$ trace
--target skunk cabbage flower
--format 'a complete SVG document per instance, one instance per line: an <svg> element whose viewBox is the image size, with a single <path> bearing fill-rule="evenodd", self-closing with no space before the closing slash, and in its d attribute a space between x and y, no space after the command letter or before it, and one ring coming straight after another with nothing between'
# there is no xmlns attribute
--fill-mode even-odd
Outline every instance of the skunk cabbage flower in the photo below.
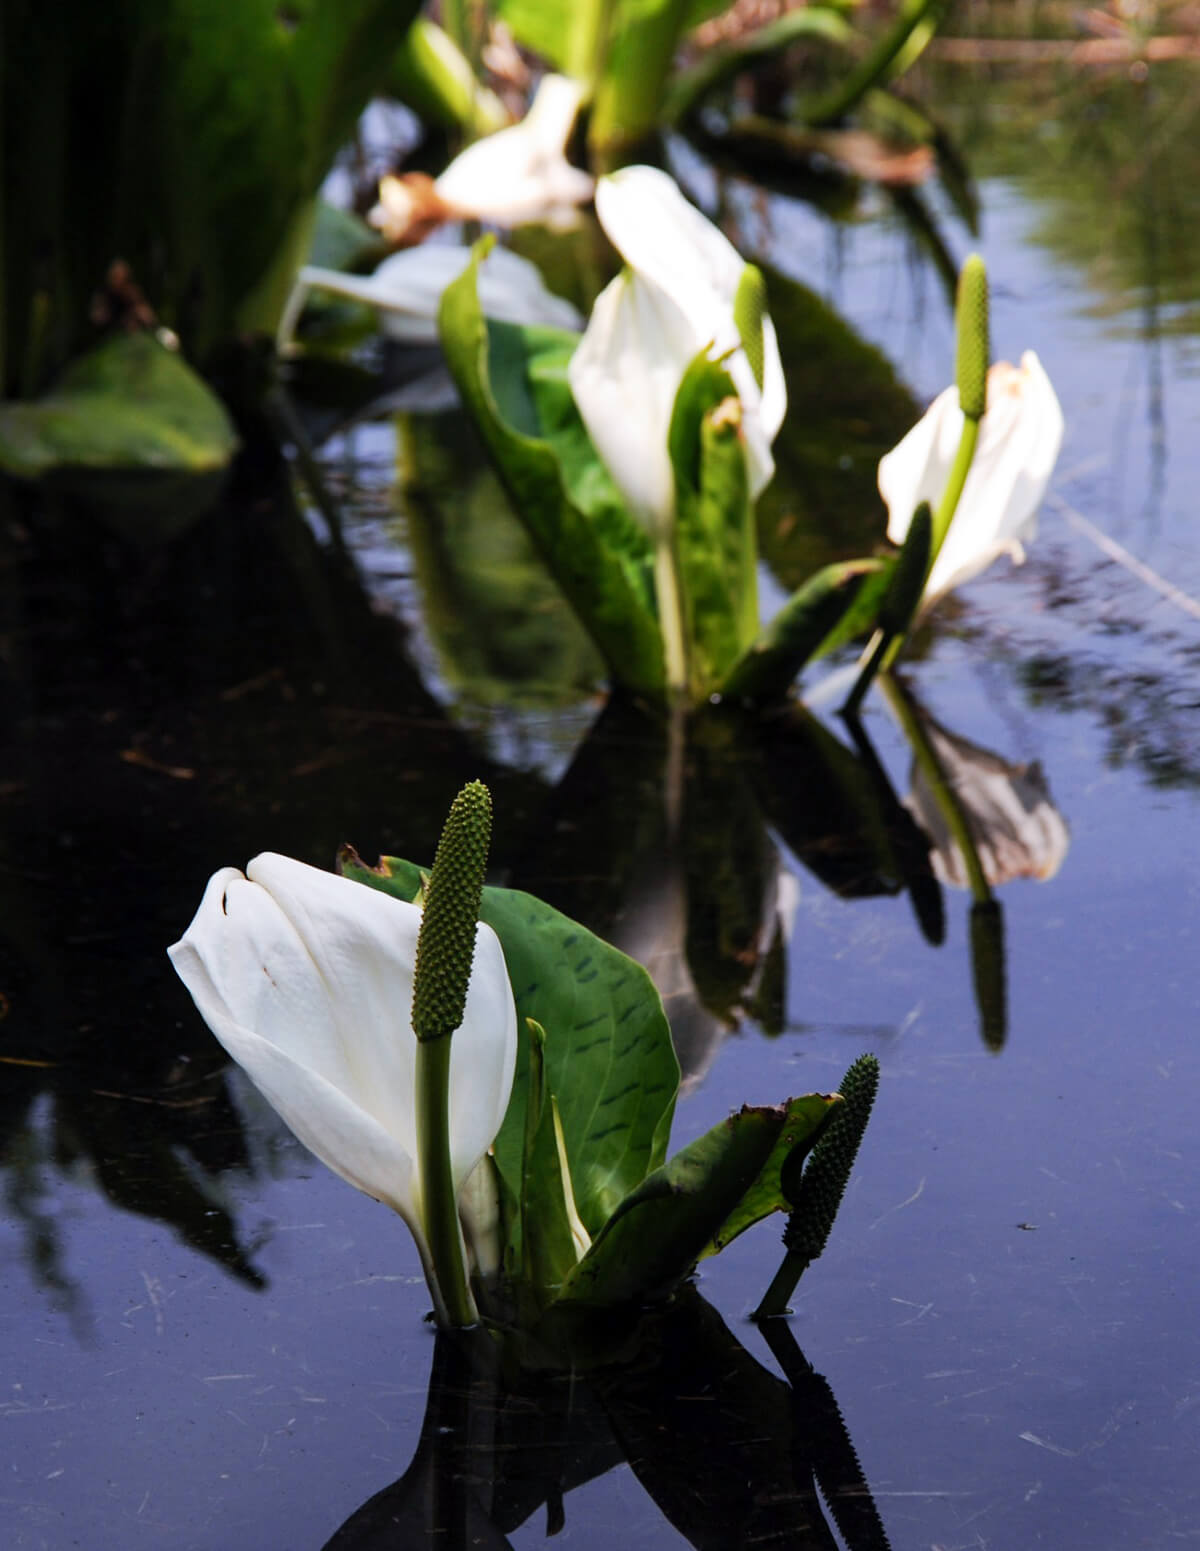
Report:
<svg viewBox="0 0 1200 1551"><path fill-rule="evenodd" d="M506 228L532 223L566 226L576 219L576 207L592 199L594 179L568 162L564 153L584 94L581 84L567 77L549 74L543 78L522 121L476 141L451 162L431 186L421 177L384 178L380 187L380 201L367 218L392 241L412 240L413 230L426 227L431 216L441 219L471 219Z"/></svg>
<svg viewBox="0 0 1200 1551"><path fill-rule="evenodd" d="M587 329L568 367L571 389L591 439L631 510L657 536L670 529L674 511L673 475L666 444L675 397L686 369L701 350L724 362L740 400L750 493L756 498L774 473L770 448L786 409L786 391L775 333L769 317L762 317L762 385L758 383L735 322L735 300L747 266L734 247L684 196L667 173L637 165L601 179L596 190L596 215L628 267L598 296Z"/></svg>
<svg viewBox="0 0 1200 1551"><path fill-rule="evenodd" d="M246 870L223 869L210 880L198 912L169 957L211 1030L305 1146L348 1183L391 1206L404 1218L417 1240L427 1278L434 1285L424 1225L414 1091L417 1042L410 1020L420 909L371 888L280 855L262 854ZM479 924L463 1023L452 1037L449 1084L450 1165L456 1198L495 1137L506 1112L513 1080L517 1040L515 1008L501 945L489 926Z"/></svg>
<svg viewBox="0 0 1200 1551"><path fill-rule="evenodd" d="M402 250L385 259L371 275L365 276L310 266L301 269L280 330L280 345L287 345L310 288L361 301L377 309L382 333L408 343L437 343L437 314L443 292L463 272L472 256L471 247L438 243ZM537 267L511 250L496 247L485 257L479 267L478 290L480 307L484 317L520 325L547 325L570 330L580 330L583 321L573 305L548 290Z"/></svg>
<svg viewBox="0 0 1200 1551"><path fill-rule="evenodd" d="M1067 824L1052 799L1040 764L1016 764L947 731L922 712L926 734L964 816L988 884L994 888L1021 876L1047 881L1060 869L1071 841ZM914 765L911 792L905 803L933 843L931 862L936 876L946 885L966 889L970 884L962 855L950 832L941 809L919 765Z"/></svg>
<svg viewBox="0 0 1200 1551"><path fill-rule="evenodd" d="M1057 459L1064 428L1063 414L1051 384L1035 353L1026 351L1019 367L999 362L988 371L987 407L980 424L979 438L960 501L928 580L922 602L924 610L950 590L985 570L1000 554L1009 553L1019 564L1024 558L1023 545L1036 535L1036 515ZM916 507L924 500L936 511L953 464L964 422L956 387L949 388L937 398L921 420L880 463L877 483L889 511L888 538L901 545Z"/></svg>

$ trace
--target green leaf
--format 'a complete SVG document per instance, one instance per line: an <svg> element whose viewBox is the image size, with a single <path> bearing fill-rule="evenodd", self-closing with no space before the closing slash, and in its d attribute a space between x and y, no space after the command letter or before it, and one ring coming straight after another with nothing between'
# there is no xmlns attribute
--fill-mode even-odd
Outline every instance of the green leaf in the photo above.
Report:
<svg viewBox="0 0 1200 1551"><path fill-rule="evenodd" d="M721 687L721 696L756 703L781 699L806 663L849 635L862 614L855 606L868 580L888 571L886 562L866 559L833 564L824 567L802 585L734 666ZM873 607L860 623L867 625L874 612Z"/></svg>
<svg viewBox="0 0 1200 1551"><path fill-rule="evenodd" d="M391 250L379 233L352 211L321 201L317 207L311 242L306 261L311 266L342 271L353 271L372 268Z"/></svg>
<svg viewBox="0 0 1200 1551"><path fill-rule="evenodd" d="M701 352L686 370L675 399L668 441L675 482L676 522L674 537L688 647L690 694L693 704L705 701L753 639L758 627L756 538L740 426L741 408L727 370Z"/></svg>
<svg viewBox="0 0 1200 1551"><path fill-rule="evenodd" d="M701 1259L717 1254L748 1228L776 1211L790 1210L791 1204L784 1181L809 1153L837 1114L842 1101L838 1095L809 1094L787 1101L785 1118L769 1155L753 1184L722 1223L703 1252Z"/></svg>
<svg viewBox="0 0 1200 1551"><path fill-rule="evenodd" d="M558 1104L578 1215L594 1237L619 1203L664 1159L680 1072L660 998L644 968L543 902L521 892L489 887L484 890L480 917L500 936L514 992L521 1036L512 1099L494 1149L497 1166L513 1198L519 1200L524 1154L530 1054L526 1019L532 1018L546 1030L545 1083ZM344 875L411 901L420 889L420 868L388 856L373 870L347 849L338 860Z"/></svg>
<svg viewBox="0 0 1200 1551"><path fill-rule="evenodd" d="M222 404L179 354L163 347L148 333L115 336L69 367L51 391L37 401L0 405L0 470L31 481L52 473L82 475L131 470L151 475L208 475L225 469L237 445L237 436Z"/></svg>
<svg viewBox="0 0 1200 1551"><path fill-rule="evenodd" d="M133 0L101 6L70 0L52 6L9 0L0 10L0 58L21 63L5 72L0 139L9 149L5 193L4 307L9 339L0 384L36 393L89 338L88 303L119 255L160 317L181 335L192 359L203 360L238 329L271 332L307 246L313 203L331 163L381 82L417 8L417 0L228 0ZM37 301L45 308L45 324L30 328Z"/></svg>
<svg viewBox="0 0 1200 1551"><path fill-rule="evenodd" d="M726 1242L762 1216L786 1205L778 1186L780 1166L795 1147L810 1145L835 1099L814 1096L775 1107L743 1107L682 1150L626 1197L567 1281L559 1301L611 1307L667 1292L691 1271L698 1259L723 1247L715 1240L722 1233Z"/></svg>
<svg viewBox="0 0 1200 1551"><path fill-rule="evenodd" d="M551 329L485 324L478 305L477 266L484 249L478 245L472 262L443 295L438 322L447 361L513 505L555 579L602 654L615 680L633 691L661 697L665 681L661 633L650 603L650 543L617 501L570 398L564 372L575 337Z"/></svg>
<svg viewBox="0 0 1200 1551"><path fill-rule="evenodd" d="M521 1230L519 1263L508 1266L523 1292L530 1293L540 1302L555 1295L579 1258L570 1222L574 1208L569 1172L565 1172L559 1142L563 1134L555 1100L547 1089L545 1077L545 1031L531 1018L526 1025L529 1035L529 1062L519 1206Z"/></svg>
<svg viewBox="0 0 1200 1551"><path fill-rule="evenodd" d="M445 31L423 15L414 22L393 59L390 87L395 95L416 113L423 124L467 131L477 136L505 128L509 118L499 97L478 82L468 60Z"/></svg>
<svg viewBox="0 0 1200 1551"><path fill-rule="evenodd" d="M852 29L843 15L828 6L813 4L789 12L751 33L706 49L694 64L676 74L669 91L663 113L664 123L677 124L697 109L706 96L741 72L793 46L799 39L817 37L845 46L853 39Z"/></svg>

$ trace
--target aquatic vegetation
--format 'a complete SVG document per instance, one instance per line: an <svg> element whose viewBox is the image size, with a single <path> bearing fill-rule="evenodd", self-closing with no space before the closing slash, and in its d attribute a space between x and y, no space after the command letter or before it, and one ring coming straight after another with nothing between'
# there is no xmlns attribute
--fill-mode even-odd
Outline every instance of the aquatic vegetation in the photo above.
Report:
<svg viewBox="0 0 1200 1551"><path fill-rule="evenodd" d="M591 200L595 183L591 175L567 161L565 152L583 97L582 87L568 77L550 74L541 79L523 119L477 140L455 158L435 180L389 176L381 180L378 202L367 219L392 242L411 240L414 227L427 229L429 223L444 220L477 220L504 228L539 222L560 228L577 220L577 207Z"/></svg>
<svg viewBox="0 0 1200 1551"><path fill-rule="evenodd" d="M953 521L934 560L922 596L921 609L928 609L949 591L976 576L1006 553L1019 563L1024 559L1024 545L1036 536L1037 513L1055 466L1064 428L1063 415L1051 383L1033 350L1024 352L1019 368L1003 361L992 366L987 373L986 410L980 421L979 439ZM913 512L922 501L937 503L948 482L965 423L956 386L942 392L919 422L879 464L879 488L889 510L888 538L902 545Z"/></svg>
<svg viewBox="0 0 1200 1551"><path fill-rule="evenodd" d="M194 921L171 951L172 961L213 1032L303 1143L342 1178L400 1213L414 1235L439 1314L446 1316L444 1296L431 1250L430 1187L423 1165L417 1091L419 1037L399 1020L412 997L422 913L417 907L284 857L263 854L250 863L245 876L229 867L213 875ZM480 925L474 945L469 987L451 1048L448 1085L450 1167L455 1200L499 1129L511 1091L516 1051L516 1014L500 945L490 928Z"/></svg>
<svg viewBox="0 0 1200 1551"><path fill-rule="evenodd" d="M214 1033L303 1142L342 1177L400 1212L415 1236L441 1325L472 1324L478 1305L503 1323L538 1324L551 1308L559 1320L575 1309L637 1310L645 1299L670 1294L697 1264L774 1210L798 1211L803 1161L842 1101L815 1093L770 1106L744 1106L670 1159L665 1151L680 1073L660 999L645 971L617 950L529 895L480 887L486 848L487 790L475 782L455 799L431 874L392 858L371 869L347 852L338 878L281 857L259 856L246 875L227 868L213 876L194 923L171 951L173 962ZM473 1258L469 1286L460 1222Z"/></svg>

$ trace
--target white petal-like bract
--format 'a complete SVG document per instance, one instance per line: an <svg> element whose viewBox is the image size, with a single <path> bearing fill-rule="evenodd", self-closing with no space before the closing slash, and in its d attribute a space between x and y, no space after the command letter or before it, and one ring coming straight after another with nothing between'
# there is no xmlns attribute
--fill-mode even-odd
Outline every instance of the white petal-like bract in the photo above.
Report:
<svg viewBox="0 0 1200 1551"><path fill-rule="evenodd" d="M666 172L635 165L601 179L596 190L596 212L605 231L628 269L602 292L568 372L571 388L591 438L630 507L657 534L673 520L673 479L666 439L676 394L687 366L702 350L724 363L741 402L741 420L751 497L758 497L774 470L770 448L786 410L786 392L776 336L769 317L763 317L763 384L760 390L739 335L734 306L746 265L729 240L689 202Z"/></svg>
<svg viewBox="0 0 1200 1551"><path fill-rule="evenodd" d="M1064 429L1063 415L1053 388L1035 353L1024 353L1020 367L998 362L988 373L987 403L972 464L956 511L928 581L922 605L925 609L947 592L983 571L1005 552L1019 562L1024 558L1023 546L1035 536L1037 512L1057 460ZM924 500L937 509L955 457L964 421L955 387L941 393L921 420L879 464L879 488L889 511L888 538L902 544L916 507Z"/></svg>
<svg viewBox="0 0 1200 1551"><path fill-rule="evenodd" d="M371 275L362 276L309 266L299 272L297 287L317 289L363 302L379 310L381 330L392 338L411 343L436 343L438 310L444 290L462 273L471 258L472 248L459 244L430 243L397 252L384 260ZM574 305L548 291L538 267L509 249L495 247L480 263L478 285L480 307L484 317L520 325L545 325L579 331L583 321Z"/></svg>
<svg viewBox="0 0 1200 1551"><path fill-rule="evenodd" d="M230 867L215 874L187 931L168 953L209 1027L306 1147L351 1184L394 1207L412 1228L428 1269L417 1152L415 1096L416 1039L409 1020L420 909L359 883L279 855L263 854L250 863L245 876ZM479 925L463 1023L452 1037L449 1088L451 1169L457 1192L501 1128L511 1090L517 1044L515 1007L501 945L490 927Z"/></svg>

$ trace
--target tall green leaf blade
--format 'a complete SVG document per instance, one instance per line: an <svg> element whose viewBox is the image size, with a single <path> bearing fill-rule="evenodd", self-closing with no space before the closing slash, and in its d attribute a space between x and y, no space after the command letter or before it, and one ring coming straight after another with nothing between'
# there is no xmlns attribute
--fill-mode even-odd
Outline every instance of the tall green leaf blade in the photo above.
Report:
<svg viewBox="0 0 1200 1551"><path fill-rule="evenodd" d="M688 640L690 689L693 702L700 703L715 689L755 636L757 629L757 547L740 426L740 405L732 381L723 367L702 353L690 363L677 392L668 439L675 484L676 506L675 542Z"/></svg>
<svg viewBox="0 0 1200 1551"><path fill-rule="evenodd" d="M499 329L492 331L497 354L490 358L489 333L479 308L477 288L478 249L474 260L443 295L438 322L448 365L474 418L516 512L526 526L552 574L599 648L616 680L632 690L658 697L663 693L664 669L661 634L635 570L641 562L624 546L614 549L607 539L617 523L611 512L600 523L581 505L579 469L568 479L573 457L556 449L565 441L560 420L555 444L540 428L547 394L531 385L527 356L518 347L527 334L534 345L545 340L546 330Z"/></svg>
<svg viewBox="0 0 1200 1551"><path fill-rule="evenodd" d="M587 1231L595 1237L618 1204L664 1160L680 1073L661 1000L644 968L543 902L519 891L485 887L480 916L500 936L514 992L521 1035L512 1100L494 1148L497 1165L515 1199L520 1195L530 1054L526 1018L532 1018L546 1030L545 1084L560 1110L577 1209ZM396 858L383 858L377 871L348 850L338 860L343 874L411 901L422 881L419 867Z"/></svg>
<svg viewBox="0 0 1200 1551"><path fill-rule="evenodd" d="M891 575L891 565L878 559L829 564L813 575L793 595L747 651L737 661L721 686L721 695L757 704L782 698L806 663L874 623L876 586L869 587L872 577Z"/></svg>

